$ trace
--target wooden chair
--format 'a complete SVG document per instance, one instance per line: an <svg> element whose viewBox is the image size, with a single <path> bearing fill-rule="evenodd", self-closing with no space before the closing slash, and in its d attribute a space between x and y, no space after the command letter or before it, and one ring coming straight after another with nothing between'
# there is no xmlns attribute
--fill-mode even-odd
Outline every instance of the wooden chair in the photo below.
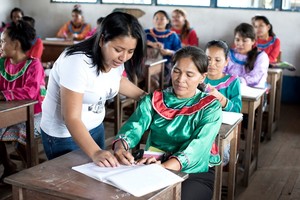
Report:
<svg viewBox="0 0 300 200"><path fill-rule="evenodd" d="M129 112L133 112L135 110L136 106L136 102L134 99L126 98L119 94L117 94L114 98L114 99L113 103L108 106L111 107L112 107L112 112L110 112L108 111L105 118L105 121L114 123L114 131L115 135L117 134L121 126L123 125L124 121L125 109L129 108ZM135 75L133 82L136 86L138 82L138 81L136 76Z"/></svg>
<svg viewBox="0 0 300 200"><path fill-rule="evenodd" d="M146 69L146 78L145 76L146 84L146 92L150 93L151 92L156 89L163 89L164 85L164 71L165 63L167 60L168 59L165 59L156 61L150 60L146 61L145 65Z"/></svg>

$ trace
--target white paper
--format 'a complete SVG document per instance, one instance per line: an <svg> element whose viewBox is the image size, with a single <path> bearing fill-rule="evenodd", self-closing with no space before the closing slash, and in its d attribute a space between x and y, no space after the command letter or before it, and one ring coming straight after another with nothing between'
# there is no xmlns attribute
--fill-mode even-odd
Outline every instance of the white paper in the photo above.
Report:
<svg viewBox="0 0 300 200"><path fill-rule="evenodd" d="M49 37L45 38L45 40L50 41L65 41L65 39L63 38L52 37Z"/></svg>
<svg viewBox="0 0 300 200"><path fill-rule="evenodd" d="M256 98L262 95L265 91L265 89L261 88L255 88L247 86L243 84L241 84L241 93L242 97L255 98Z"/></svg>
<svg viewBox="0 0 300 200"><path fill-rule="evenodd" d="M243 115L242 113L230 112L222 111L223 116L222 121L222 123L226 124L233 125L240 119L244 116Z"/></svg>
<svg viewBox="0 0 300 200"><path fill-rule="evenodd" d="M114 186L127 192L135 196L139 197L163 188L176 183L184 181L184 179L157 164L145 165L136 165L128 166L122 165L116 168L100 167L92 163L88 163L83 165L72 167L72 169L88 176L95 179Z"/></svg>

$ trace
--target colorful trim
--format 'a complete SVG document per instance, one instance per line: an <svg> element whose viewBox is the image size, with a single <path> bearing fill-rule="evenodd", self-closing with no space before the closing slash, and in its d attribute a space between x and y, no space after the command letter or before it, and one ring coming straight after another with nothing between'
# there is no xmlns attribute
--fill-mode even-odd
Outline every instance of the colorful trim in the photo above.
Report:
<svg viewBox="0 0 300 200"><path fill-rule="evenodd" d="M200 100L200 101L195 104L191 106L183 106L185 107L179 109L175 109L167 107L163 100L163 92L161 91L155 91L153 94L152 101L152 105L155 111L162 117L168 120L172 120L173 119L177 116L184 115L191 115L206 107L207 106L217 98L212 95L209 95L201 99Z"/></svg>
<svg viewBox="0 0 300 200"><path fill-rule="evenodd" d="M72 22L70 22L68 28L69 31L74 34L78 34L82 33L82 32L84 29L86 25L85 23L83 24L79 32L78 30L77 32L73 30L73 26Z"/></svg>
<svg viewBox="0 0 300 200"><path fill-rule="evenodd" d="M10 74L10 73L6 71L5 66L5 62L6 64L7 59L0 59L0 73L4 79L5 79L10 82L14 81L18 78L22 76L25 72L30 64L31 64L32 60L33 59L30 59L26 60L25 64L24 65L20 71L14 74Z"/></svg>
<svg viewBox="0 0 300 200"><path fill-rule="evenodd" d="M268 42L264 44L257 44L257 47L261 49L265 49L274 44L277 38L275 37L277 36L274 36L271 41Z"/></svg>
<svg viewBox="0 0 300 200"><path fill-rule="evenodd" d="M175 33L176 35L176 32L172 31L171 31L168 33L164 35L159 35L155 34L154 29L149 29L150 34L154 37L161 38L166 38Z"/></svg>
<svg viewBox="0 0 300 200"><path fill-rule="evenodd" d="M226 88L238 77L235 76L230 76L229 79L228 79L223 82L222 82L215 86L214 87L218 90Z"/></svg>
<svg viewBox="0 0 300 200"><path fill-rule="evenodd" d="M232 49L230 49L230 53L229 54L230 58L233 62L241 65L245 65L246 63L246 61L240 60L237 58L236 58L234 54L235 54L234 50Z"/></svg>

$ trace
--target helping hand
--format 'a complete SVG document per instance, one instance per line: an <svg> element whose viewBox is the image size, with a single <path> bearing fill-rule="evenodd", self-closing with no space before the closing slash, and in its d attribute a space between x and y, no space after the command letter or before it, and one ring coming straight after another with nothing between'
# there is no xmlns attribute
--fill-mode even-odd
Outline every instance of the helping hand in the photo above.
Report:
<svg viewBox="0 0 300 200"><path fill-rule="evenodd" d="M116 148L114 152L114 154L118 161L122 164L127 165L131 165L135 163L134 160L134 158L130 152L125 150L126 149L120 148Z"/></svg>
<svg viewBox="0 0 300 200"><path fill-rule="evenodd" d="M103 150L99 150L101 151L97 151L93 156L92 159L94 163L102 167L118 167L120 165L118 161L114 155L112 155L109 151Z"/></svg>

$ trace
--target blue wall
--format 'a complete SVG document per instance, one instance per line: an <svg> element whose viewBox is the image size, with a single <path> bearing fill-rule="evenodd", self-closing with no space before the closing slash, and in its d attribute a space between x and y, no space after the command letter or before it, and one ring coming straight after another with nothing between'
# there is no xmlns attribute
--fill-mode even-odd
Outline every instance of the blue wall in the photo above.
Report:
<svg viewBox="0 0 300 200"><path fill-rule="evenodd" d="M282 93L281 102L288 103L293 103L300 104L300 77L298 76L283 76L282 91Z"/></svg>

